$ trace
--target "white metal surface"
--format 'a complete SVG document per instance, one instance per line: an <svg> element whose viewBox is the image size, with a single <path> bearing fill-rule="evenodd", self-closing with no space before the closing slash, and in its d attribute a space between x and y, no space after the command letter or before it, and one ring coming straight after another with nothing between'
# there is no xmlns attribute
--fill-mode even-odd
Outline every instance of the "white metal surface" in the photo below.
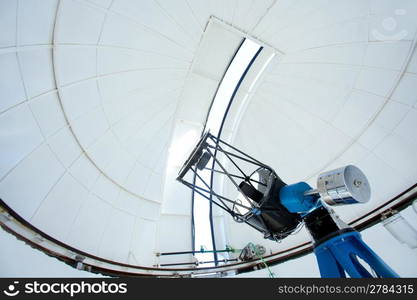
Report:
<svg viewBox="0 0 417 300"><path fill-rule="evenodd" d="M213 95L240 38L247 35L270 47L276 53L252 90L246 93L257 74L252 74L231 112L231 124L226 124L225 137L246 152L272 166L288 183L303 180L313 183L319 173L351 163L357 165L368 177L374 195L368 203L335 210L346 221L352 220L399 193L417 181L417 141L415 133L417 114L417 56L415 52L417 21L417 2L409 0L394 1L358 0L330 1L326 0L276 1L271 0L147 1L28 0L24 1L4 0L0 4L0 108L0 197L27 220L54 237L84 251L121 262L150 266L156 263L154 252L190 249L190 194L174 182L178 168L169 164L169 149L188 132L200 133ZM221 225L221 240L239 249L249 241L262 244L270 251L281 250L308 239L303 231L279 244L266 242L254 231L216 214ZM209 23L210 15L220 20Z"/></svg>

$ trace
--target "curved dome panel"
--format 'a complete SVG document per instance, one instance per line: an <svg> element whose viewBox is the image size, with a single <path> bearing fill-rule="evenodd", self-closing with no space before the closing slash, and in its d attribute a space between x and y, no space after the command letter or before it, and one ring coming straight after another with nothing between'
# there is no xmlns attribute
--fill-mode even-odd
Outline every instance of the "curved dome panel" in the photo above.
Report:
<svg viewBox="0 0 417 300"><path fill-rule="evenodd" d="M133 2L117 1L112 6L112 11L104 11L85 4L65 0L60 6L58 13L58 25L55 31L54 65L57 76L63 110L76 138L86 155L103 174L124 190L140 197L159 202L161 201L161 191L148 191L146 186L162 185L163 164L177 101L191 60L190 50L180 45L172 37L182 36L173 24L158 23L157 17L164 21L164 12L152 1L147 2L144 8ZM144 18L142 11L153 10L155 19ZM160 25L157 29L151 21ZM80 30L86 26L89 30ZM187 46L193 43L187 42Z"/></svg>
<svg viewBox="0 0 417 300"><path fill-rule="evenodd" d="M353 164L361 168L369 178L372 190L372 200L366 204L339 207L335 209L346 222L350 222L415 184L417 177L415 168L417 145L410 135L411 121L416 112L416 99L410 101L411 90L409 82L415 79L415 41L416 24L409 15L404 15L402 27L408 34L400 38L390 35L382 36L375 33L380 29L375 21L387 19L389 11L395 12L394 7L384 7L371 1L369 11L367 2L346 2L345 10L336 2L317 10L317 6L309 12L299 9L290 11L291 20L299 20L296 24L290 25L285 21L262 20L272 26L260 33L260 37L271 39L271 43L286 53L271 63L250 102L245 112L234 140L234 145L275 168L280 177L288 183L306 181L312 186L316 186L316 178L321 172L349 164ZM396 5L403 8L408 14L415 14L417 7L407 2ZM284 240L280 246L284 248L296 241L300 242L301 233L297 236ZM247 237L262 243L256 231L247 229ZM241 228L235 228L233 232L240 232ZM308 240L306 232L303 240ZM369 17L368 11L374 14Z"/></svg>
<svg viewBox="0 0 417 300"><path fill-rule="evenodd" d="M373 197L367 204L335 209L345 221L353 220L408 188L417 181L417 141L415 134L417 115L417 56L416 52L417 4L413 1L344 0L340 1L317 0L285 1L261 0L213 1L123 0L106 1L80 0L34 0L30 1L2 1L0 7L0 66L0 198L30 224L59 241L95 256L121 263L151 267L161 262L155 253L192 249L190 192L174 181L183 158L203 130L212 99L234 54L245 37L255 40L276 56L266 65L255 65L238 92L225 126L224 138L239 148L273 167L287 183L305 180L313 186L319 172L352 163L362 169L370 181ZM264 240L260 234L215 210L215 220L218 244L241 248L250 241L265 245L269 254L309 240L304 230L279 244ZM178 262L178 257L164 259L166 263ZM189 255L183 259L189 263L193 258Z"/></svg>

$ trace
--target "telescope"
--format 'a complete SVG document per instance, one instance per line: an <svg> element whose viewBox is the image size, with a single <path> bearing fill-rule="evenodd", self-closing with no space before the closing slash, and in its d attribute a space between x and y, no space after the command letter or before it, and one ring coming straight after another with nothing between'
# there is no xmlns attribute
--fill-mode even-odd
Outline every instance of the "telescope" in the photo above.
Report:
<svg viewBox="0 0 417 300"><path fill-rule="evenodd" d="M286 184L272 168L208 132L201 138L180 170L177 180L231 215L236 222L248 225L263 234L264 238L278 242L295 232L302 224L306 225L313 242L313 247L322 277L374 277L361 263L360 258L370 266L377 277L399 277L376 253L365 244L359 233L342 221L331 207L365 203L370 200L371 192L369 183L363 172L355 166L349 165L321 173L318 177L315 189L305 182ZM216 182L208 179L204 172L221 175L221 179Z"/></svg>

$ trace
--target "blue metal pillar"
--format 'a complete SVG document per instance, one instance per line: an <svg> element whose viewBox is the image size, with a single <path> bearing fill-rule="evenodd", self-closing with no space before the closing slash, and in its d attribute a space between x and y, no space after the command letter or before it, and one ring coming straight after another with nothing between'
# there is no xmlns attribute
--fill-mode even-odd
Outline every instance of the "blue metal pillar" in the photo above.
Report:
<svg viewBox="0 0 417 300"><path fill-rule="evenodd" d="M314 247L314 250L318 263L321 275L321 277L326 278L346 277L348 275L353 278L366 278L373 277L371 273L361 264L358 258L360 258L367 263L371 267L378 277L391 278L395 278L399 277L397 273L390 268L371 248L364 243L359 232L353 231L336 236Z"/></svg>

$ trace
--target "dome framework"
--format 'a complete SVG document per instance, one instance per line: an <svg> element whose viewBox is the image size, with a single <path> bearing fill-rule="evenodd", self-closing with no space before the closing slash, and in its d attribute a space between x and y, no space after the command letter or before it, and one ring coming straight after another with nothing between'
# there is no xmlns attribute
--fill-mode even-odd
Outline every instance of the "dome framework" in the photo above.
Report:
<svg viewBox="0 0 417 300"><path fill-rule="evenodd" d="M0 197L3 202L1 225L43 251L73 263L80 254L88 265L106 272L158 275L210 271L199 268L182 271L171 269L161 271L154 265L178 262L178 257L157 257L156 253L192 250L191 228L192 216L190 192L174 181L188 149L180 148L180 157L174 157L179 144L193 146L203 130L210 106L226 69L243 38L253 39L265 48L238 91L224 126L223 139L270 165L288 182L305 181L312 183L320 172L351 163L361 168L369 179L374 195L369 203L336 211L347 222L371 219L380 212L370 213L391 199L398 199L388 205L395 205L411 195L417 179L416 166L417 141L415 137L417 106L416 1L332 1L322 0L306 1L240 0L236 1L162 0L131 1L37 0L9 1L0 3L2 31L0 35L0 143L1 149L0 180ZM255 231L241 226L225 215L214 210L213 218L217 249L225 249L228 244L238 249L250 242L265 245L271 261L291 253L309 249L308 236L302 231L279 244L267 241ZM194 262L192 255L184 255L180 261ZM238 268L231 265L218 269L228 271ZM238 267L254 266L257 262Z"/></svg>

